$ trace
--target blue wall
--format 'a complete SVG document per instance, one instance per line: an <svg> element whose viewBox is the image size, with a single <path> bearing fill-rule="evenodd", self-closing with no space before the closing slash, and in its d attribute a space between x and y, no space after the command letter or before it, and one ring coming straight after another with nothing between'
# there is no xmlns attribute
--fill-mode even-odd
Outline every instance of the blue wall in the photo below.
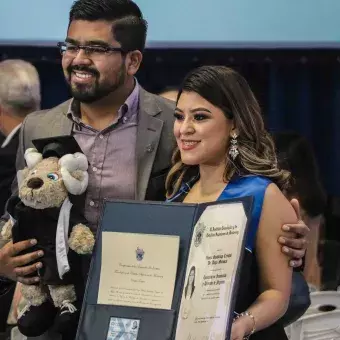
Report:
<svg viewBox="0 0 340 340"><path fill-rule="evenodd" d="M149 46L215 46L281 46L340 46L340 0L187 0L136 0L149 23L149 29L148 42ZM31 44L51 44L64 39L68 21L68 13L73 0L60 0L56 1L48 0L13 0L9 1L3 0L0 4L0 43L9 42Z"/></svg>

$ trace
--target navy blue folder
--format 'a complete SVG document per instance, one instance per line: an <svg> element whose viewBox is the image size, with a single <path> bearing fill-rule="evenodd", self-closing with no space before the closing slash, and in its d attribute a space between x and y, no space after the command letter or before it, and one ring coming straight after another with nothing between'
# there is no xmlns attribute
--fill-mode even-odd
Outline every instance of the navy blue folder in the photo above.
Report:
<svg viewBox="0 0 340 340"><path fill-rule="evenodd" d="M112 317L141 320L137 340L167 340L174 339L178 313L180 306L191 241L194 227L197 221L207 206L215 204L242 202L248 219L247 227L249 223L253 201L252 197L245 197L236 199L204 204L191 204L156 202L122 201L111 200L105 202L93 257L86 289L76 340L107 340L109 324ZM158 309L97 304L101 266L102 232L122 232L167 235L176 235L180 237L180 245L176 280L171 310L162 310ZM234 288L236 292L238 284L237 279ZM235 301L229 306L233 310ZM230 327L232 319L228 321ZM242 264L242 259L238 262Z"/></svg>

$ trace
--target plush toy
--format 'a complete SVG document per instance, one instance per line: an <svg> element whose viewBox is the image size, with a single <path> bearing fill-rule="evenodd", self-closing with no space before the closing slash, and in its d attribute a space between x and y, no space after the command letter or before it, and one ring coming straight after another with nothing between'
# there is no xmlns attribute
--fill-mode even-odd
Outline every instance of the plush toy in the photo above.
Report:
<svg viewBox="0 0 340 340"><path fill-rule="evenodd" d="M40 250L45 253L40 260L43 266L37 270L40 282L34 285L22 285L22 294L27 304L18 317L18 327L21 333L27 336L38 336L46 332L53 325L63 332L73 321L79 317L80 303L76 293L76 286L79 280L85 281L82 275L82 255L91 254L95 241L93 233L86 225L82 212L82 205L78 202L86 190L88 183L88 162L84 154L80 152L69 153L70 149L74 151L80 150L73 137L64 137L36 140L32 143L42 151L33 148L26 150L25 155L27 167L18 174L19 196L10 200L8 206L8 211L11 217L2 230L2 238L9 241L12 237L14 243L25 239L36 239L38 244L28 251Z"/></svg>

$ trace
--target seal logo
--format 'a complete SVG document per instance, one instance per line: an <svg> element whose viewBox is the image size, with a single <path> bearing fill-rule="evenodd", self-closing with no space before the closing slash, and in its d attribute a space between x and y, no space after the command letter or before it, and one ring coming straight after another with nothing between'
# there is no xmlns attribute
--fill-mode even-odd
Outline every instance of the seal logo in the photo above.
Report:
<svg viewBox="0 0 340 340"><path fill-rule="evenodd" d="M136 252L135 250L136 254L136 257L137 261L142 261L144 257L145 251L141 248L137 247Z"/></svg>
<svg viewBox="0 0 340 340"><path fill-rule="evenodd" d="M197 247L201 244L206 226L204 223L200 222L199 222L197 227L196 229L194 241L194 245Z"/></svg>

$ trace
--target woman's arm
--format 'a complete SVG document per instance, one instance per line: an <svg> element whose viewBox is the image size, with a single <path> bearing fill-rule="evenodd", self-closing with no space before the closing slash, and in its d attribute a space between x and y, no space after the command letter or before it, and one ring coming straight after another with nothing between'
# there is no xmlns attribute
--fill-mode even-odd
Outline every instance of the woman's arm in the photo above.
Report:
<svg viewBox="0 0 340 340"><path fill-rule="evenodd" d="M288 265L286 255L282 253L281 248L277 241L278 237L282 234L281 227L283 224L296 223L297 218L293 208L275 184L270 184L266 191L256 241L256 252L259 271L259 285L261 294L254 303L248 310L254 318L254 320L248 316L244 316L236 320L233 327L237 329L243 329L246 335L250 333L253 329L255 320L256 330L261 330L275 323L285 312L288 305L291 288L292 270Z"/></svg>

